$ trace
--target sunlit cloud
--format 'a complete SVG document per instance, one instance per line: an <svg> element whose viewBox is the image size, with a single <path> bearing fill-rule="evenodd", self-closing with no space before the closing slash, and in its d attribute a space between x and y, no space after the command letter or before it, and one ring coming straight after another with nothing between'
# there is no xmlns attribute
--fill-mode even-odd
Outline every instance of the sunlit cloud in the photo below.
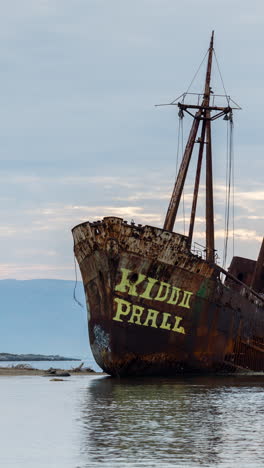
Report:
<svg viewBox="0 0 264 468"><path fill-rule="evenodd" d="M38 215L41 217L33 222L32 230L53 230L63 226L67 228L71 227L75 224L87 221L94 221L102 218L106 216L114 216L123 218L129 221L133 220L139 223L155 223L159 224L162 222L163 216L154 212L146 212L142 207L136 206L122 206L120 207L103 205L103 206L67 205L68 206L54 207L54 206L40 210L31 210L30 214L34 216Z"/></svg>

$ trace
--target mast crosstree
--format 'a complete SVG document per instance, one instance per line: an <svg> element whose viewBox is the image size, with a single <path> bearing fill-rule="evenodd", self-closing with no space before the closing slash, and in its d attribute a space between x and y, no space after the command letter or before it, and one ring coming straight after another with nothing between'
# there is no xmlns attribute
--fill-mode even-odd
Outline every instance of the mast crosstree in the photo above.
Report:
<svg viewBox="0 0 264 468"><path fill-rule="evenodd" d="M167 212L163 228L168 231L172 231L176 218L187 174L195 143L199 143L199 148L197 165L190 221L188 238L190 248L192 243L200 179L204 149L206 145L206 260L210 262L214 262L215 255L214 238L214 216L213 193L212 155L211 132L211 121L215 120L223 116L227 120L232 120L232 109L240 109L240 107L232 107L229 105L232 100L226 96L228 105L224 107L214 105L210 106L210 98L213 93L210 86L211 80L212 63L214 50L214 30L211 36L210 45L208 51L208 56L205 83L203 94L197 97L203 96L201 104L194 105L192 104L188 105L183 102L178 102L174 101L168 105L177 105L179 108L179 114L182 118L185 111L194 118L187 142ZM199 127L202 122L202 125L200 137L196 140ZM190 93L184 93L184 97Z"/></svg>

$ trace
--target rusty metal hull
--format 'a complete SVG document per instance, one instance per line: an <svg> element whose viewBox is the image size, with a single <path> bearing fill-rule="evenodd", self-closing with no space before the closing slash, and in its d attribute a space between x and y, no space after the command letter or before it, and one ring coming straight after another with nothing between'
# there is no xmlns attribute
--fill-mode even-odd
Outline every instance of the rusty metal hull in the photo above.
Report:
<svg viewBox="0 0 264 468"><path fill-rule="evenodd" d="M73 228L74 249L81 271L87 303L90 344L95 360L104 371L114 376L137 375L174 375L187 372L233 372L238 370L264 371L264 311L263 302L247 292L238 291L226 286L220 281L219 274L214 266L189 252L187 238L179 234L148 226L129 225L120 218L109 217L95 223L84 223Z"/></svg>

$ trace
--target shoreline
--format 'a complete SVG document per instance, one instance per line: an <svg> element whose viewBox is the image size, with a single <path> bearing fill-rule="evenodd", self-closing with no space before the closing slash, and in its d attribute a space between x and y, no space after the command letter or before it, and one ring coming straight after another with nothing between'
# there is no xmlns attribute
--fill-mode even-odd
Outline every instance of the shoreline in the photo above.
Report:
<svg viewBox="0 0 264 468"><path fill-rule="evenodd" d="M89 370L82 369L84 370L75 371L71 369L56 369L56 373L53 374L41 369L33 368L0 367L0 377L3 376L36 376L55 377L61 374L69 372L70 376L75 375L81 376L102 375L107 375L102 371L100 372Z"/></svg>

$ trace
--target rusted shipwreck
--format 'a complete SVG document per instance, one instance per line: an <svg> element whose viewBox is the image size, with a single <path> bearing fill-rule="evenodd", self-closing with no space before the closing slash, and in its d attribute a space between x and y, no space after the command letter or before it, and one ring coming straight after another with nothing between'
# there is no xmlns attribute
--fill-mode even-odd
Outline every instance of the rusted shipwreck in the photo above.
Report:
<svg viewBox="0 0 264 468"><path fill-rule="evenodd" d="M81 271L87 302L90 344L96 361L104 371L114 376L143 375L175 375L179 373L200 372L264 371L264 240L257 261L234 256L228 271L218 266L215 259L211 127L211 122L221 117L232 122L233 101L229 99L225 107L216 105L210 84L212 62L214 51L212 34L208 55L204 92L198 96L198 103L187 105L184 99L176 103L181 117L186 112L193 116L193 122L177 177L163 228L130 224L118 217L106 217L96 222L85 222L73 228L74 250ZM189 231L188 236L172 232L195 142L199 146ZM202 161L204 151L206 158L206 236L205 259L191 250Z"/></svg>

